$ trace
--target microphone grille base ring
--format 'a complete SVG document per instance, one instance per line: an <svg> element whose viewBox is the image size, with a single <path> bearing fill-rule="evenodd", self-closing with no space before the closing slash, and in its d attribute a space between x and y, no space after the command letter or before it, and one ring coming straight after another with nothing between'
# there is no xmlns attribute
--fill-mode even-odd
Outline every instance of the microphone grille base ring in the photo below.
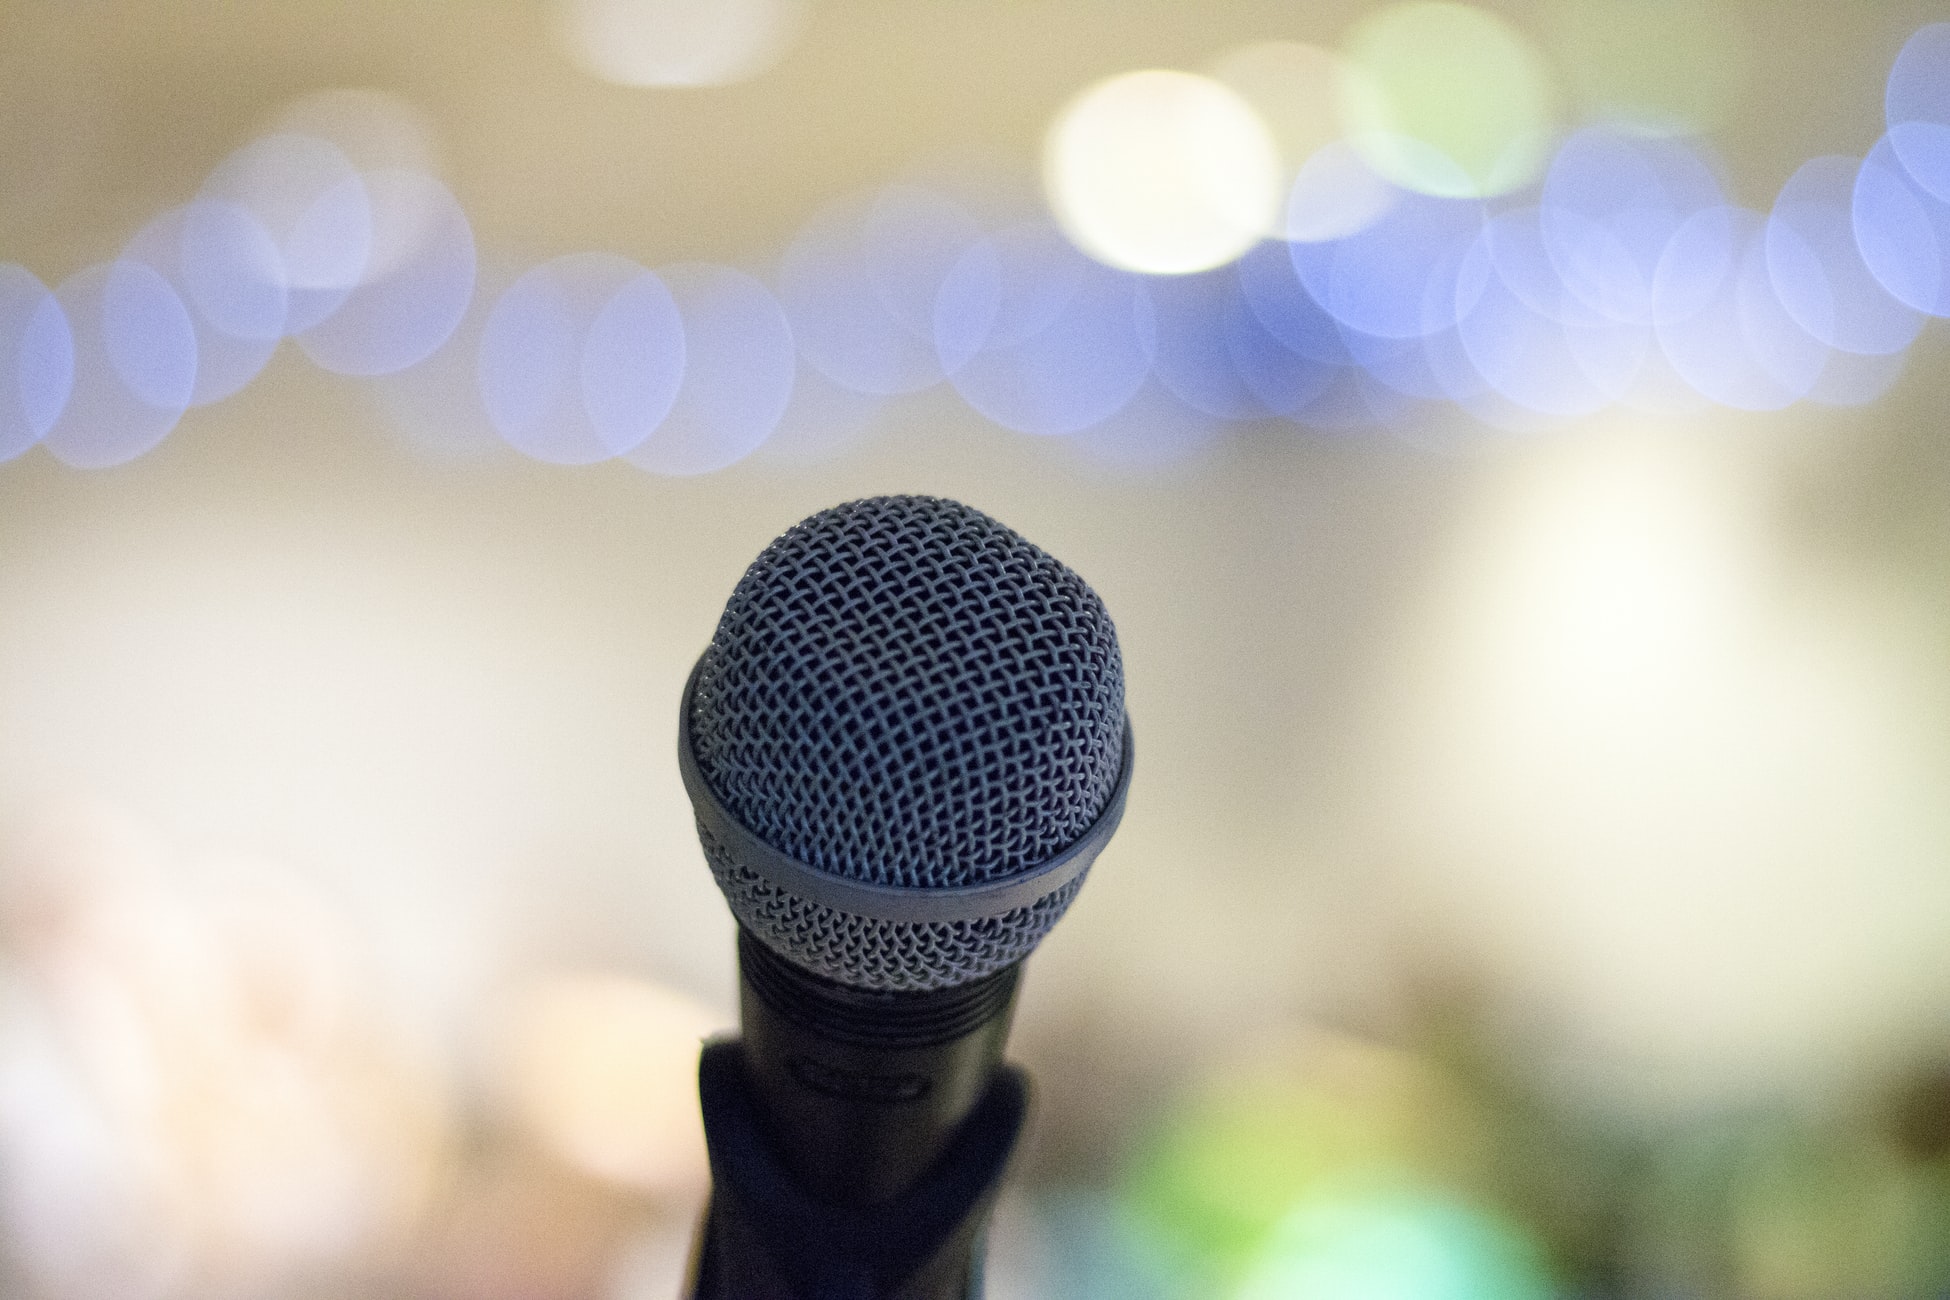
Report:
<svg viewBox="0 0 1950 1300"><path fill-rule="evenodd" d="M865 989L923 993L962 985L990 976L1027 958L1064 913L1084 883L1087 871L1031 904L988 919L942 922L899 922L860 917L796 897L776 887L733 859L722 844L701 821L697 827L707 864L738 922L766 947L800 967L838 983Z"/></svg>

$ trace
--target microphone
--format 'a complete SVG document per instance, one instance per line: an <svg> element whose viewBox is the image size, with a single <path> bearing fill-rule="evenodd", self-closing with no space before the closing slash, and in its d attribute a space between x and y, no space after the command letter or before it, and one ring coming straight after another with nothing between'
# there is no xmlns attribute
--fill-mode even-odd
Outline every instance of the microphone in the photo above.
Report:
<svg viewBox="0 0 1950 1300"><path fill-rule="evenodd" d="M699 1074L714 1186L695 1262L691 1295L742 1300L965 1300L979 1294L980 1235L1026 1109L1025 1080L1001 1059L1024 959L1064 914L1122 815L1134 756L1116 632L1099 596L1074 572L987 515L947 499L897 495L855 501L814 514L776 539L744 573L685 689L679 715L679 762L708 864L739 925L742 1039L707 1045Z"/></svg>

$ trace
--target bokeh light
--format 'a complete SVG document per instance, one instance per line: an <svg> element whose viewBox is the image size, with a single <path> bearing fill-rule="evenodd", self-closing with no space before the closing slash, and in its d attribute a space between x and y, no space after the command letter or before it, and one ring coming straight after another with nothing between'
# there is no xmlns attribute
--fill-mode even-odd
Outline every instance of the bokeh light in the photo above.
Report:
<svg viewBox="0 0 1950 1300"><path fill-rule="evenodd" d="M1360 232L1388 211L1400 193L1378 175L1356 147L1343 139L1324 146L1302 165L1288 190L1280 235L1291 241L1316 242L1341 238Z"/></svg>
<svg viewBox="0 0 1950 1300"><path fill-rule="evenodd" d="M1454 276L1463 253L1481 230L1483 212L1480 203L1406 193L1384 216L1361 232L1331 244L1292 244L1289 252L1302 283L1327 312L1344 327L1384 338L1418 338L1454 324L1458 317Z"/></svg>
<svg viewBox="0 0 1950 1300"><path fill-rule="evenodd" d="M1588 307L1617 321L1649 323L1655 315L1654 283L1659 264L1672 235L1695 213L1723 202L1720 186L1707 162L1686 142L1629 139L1607 129L1591 128L1566 138L1553 157L1539 199L1541 230L1550 261L1569 292Z"/></svg>
<svg viewBox="0 0 1950 1300"><path fill-rule="evenodd" d="M273 116L268 133L283 132L329 141L360 172L403 170L440 175L440 150L432 122L424 112L400 95L371 87L334 87L307 93L288 102Z"/></svg>
<svg viewBox="0 0 1950 1300"><path fill-rule="evenodd" d="M1362 19L1345 39L1348 74L1342 81L1342 115L1353 143L1381 176L1406 189L1450 198L1483 197L1509 192L1531 181L1543 167L1555 125L1554 92L1544 62L1522 33L1488 12L1446 0L1410 0Z"/></svg>
<svg viewBox="0 0 1950 1300"><path fill-rule="evenodd" d="M430 174L400 169L380 169L361 176L372 208L372 250L360 282L330 316L297 335L300 347L320 367L338 373L370 376L398 371L422 361L448 339L467 309L475 286L476 250L470 223L451 192Z"/></svg>
<svg viewBox="0 0 1950 1300"><path fill-rule="evenodd" d="M1440 1196L1399 1194L1323 1199L1297 1204L1278 1224L1264 1253L1233 1294L1233 1300L1550 1300L1554 1292L1534 1245L1497 1218Z"/></svg>
<svg viewBox="0 0 1950 1300"><path fill-rule="evenodd" d="M1675 233L1659 269L1658 292L1662 304L1657 328L1660 345L1676 371L1705 396L1723 405L1749 410L1778 410L1811 393L1828 361L1829 347L1800 326L1779 300L1768 265L1765 220L1744 209L1723 206L1697 214Z"/></svg>
<svg viewBox="0 0 1950 1300"><path fill-rule="evenodd" d="M504 1032L512 1100L523 1122L557 1156L588 1175L671 1196L703 1191L708 1178L702 1123L696 1100L696 1065L703 1039L728 1028L726 1018L692 998L648 981L612 975L561 975L537 981L517 994Z"/></svg>
<svg viewBox="0 0 1950 1300"><path fill-rule="evenodd" d="M1339 325L1302 282L1295 263L1299 260L1284 245L1269 242L1259 246L1236 264L1235 271L1246 302L1255 320L1274 338L1295 353L1321 362L1344 363L1350 359ZM1316 266L1315 258L1326 255L1310 252L1305 255L1309 266Z"/></svg>
<svg viewBox="0 0 1950 1300"><path fill-rule="evenodd" d="M420 363L397 372L368 379L365 386L392 432L409 453L427 463L453 467L511 461L515 453L488 416L479 374L479 355L485 326L504 293L528 269L511 266L489 257L479 264L474 295L455 330L442 345Z"/></svg>
<svg viewBox="0 0 1950 1300"><path fill-rule="evenodd" d="M944 283L936 314L936 342L962 398L993 422L1022 433L1053 435L1074 433L1107 419L1134 397L1148 374L1156 344L1155 317L1142 280L1084 257L1048 222L1028 222L1003 229L966 252Z"/></svg>
<svg viewBox="0 0 1950 1300"><path fill-rule="evenodd" d="M1249 44L1230 51L1208 67L1209 74L1235 91L1256 113L1271 133L1279 158L1282 207L1266 235L1288 239L1325 239L1356 230L1386 205L1390 191L1343 141L1338 109L1344 70L1339 56L1320 47L1294 41L1275 40Z"/></svg>
<svg viewBox="0 0 1950 1300"><path fill-rule="evenodd" d="M1633 133L1658 136L1703 134L1725 124L1746 88L1751 66L1751 40L1741 27L1735 7L1720 0L1551 0L1544 12L1560 64L1567 72L1575 99L1587 118Z"/></svg>
<svg viewBox="0 0 1950 1300"><path fill-rule="evenodd" d="M1884 355L1903 351L1913 342L1923 323L1921 315L1893 298L1876 280L1862 258L1853 225L1853 198L1860 165L1856 160L1834 156L1814 159L1797 170L1780 192L1768 218L1765 237L1767 263L1778 300L1798 325L1829 346L1851 353Z"/></svg>
<svg viewBox="0 0 1950 1300"><path fill-rule="evenodd" d="M559 0L558 33L569 56L592 75L620 85L638 87L699 87L724 85L748 80L770 70L798 38L809 13L805 0Z"/></svg>
<svg viewBox="0 0 1950 1300"><path fill-rule="evenodd" d="M1589 414L1624 396L1632 387L1652 339L1644 327L1609 319L1572 296L1556 276L1546 249L1539 210L1529 207L1505 213L1488 223L1464 260L1457 291L1462 313L1458 331L1473 365L1490 387L1520 406L1542 414L1566 418Z"/></svg>
<svg viewBox="0 0 1950 1300"><path fill-rule="evenodd" d="M74 345L69 323L57 299L36 276L19 265L0 263L0 463L15 458L36 444L53 426L71 394L74 377Z"/></svg>
<svg viewBox="0 0 1950 1300"><path fill-rule="evenodd" d="M942 361L933 340L934 305L944 279L960 257L982 237L978 224L952 200L917 186L897 185L840 200L817 212L783 253L778 274L778 292L803 357L834 382L861 393L887 395L918 391L943 379Z"/></svg>
<svg viewBox="0 0 1950 1300"><path fill-rule="evenodd" d="M1241 313L1251 313L1236 275L1229 268L1157 281L1149 287L1157 327L1153 377L1173 395L1190 408L1220 419L1243 420L1265 413L1266 408L1243 378L1229 347L1228 332Z"/></svg>
<svg viewBox="0 0 1950 1300"><path fill-rule="evenodd" d="M798 366L792 330L780 303L764 285L744 272L718 265L688 262L659 269L681 315L686 343L684 375L667 416L649 436L623 454L634 465L660 474L687 476L709 473L743 460L773 433L788 409Z"/></svg>
<svg viewBox="0 0 1950 1300"><path fill-rule="evenodd" d="M666 419L684 379L690 350L685 323L664 281L636 263L608 254L578 254L556 259L524 274L500 297L483 325L476 369L483 403L491 423L510 444L535 459L560 464L586 464L612 458L638 445Z"/></svg>
<svg viewBox="0 0 1950 1300"><path fill-rule="evenodd" d="M1884 101L1889 137L1895 153L1916 183L1937 199L1950 204L1950 22L1939 22L1921 28L1907 40L1889 74Z"/></svg>
<svg viewBox="0 0 1950 1300"><path fill-rule="evenodd" d="M279 255L275 266L246 261L262 274L279 276L286 295L286 330L295 332L310 328L332 314L367 274L374 247L374 216L370 197L359 171L337 146L320 137L279 131L252 141L225 159L208 178L199 197L243 208L270 237Z"/></svg>
<svg viewBox="0 0 1950 1300"><path fill-rule="evenodd" d="M247 211L227 203L200 200L168 211L149 223L123 248L123 260L143 263L167 281L186 307L195 333L197 365L190 405L204 405L235 394L260 373L278 346L283 331L286 297L278 275L265 269L275 266L277 254L267 235Z"/></svg>
<svg viewBox="0 0 1950 1300"><path fill-rule="evenodd" d="M1081 248L1109 266L1153 274L1181 274L1208 269L1235 259L1275 226L1283 194L1279 151L1267 126L1239 94L1214 79L1178 71L1148 70L1116 76L1087 88L1057 114L1044 143L1043 176L1051 208L1066 234Z"/></svg>
<svg viewBox="0 0 1950 1300"><path fill-rule="evenodd" d="M1852 201L1852 220L1858 248L1869 271L1888 293L1911 308L1941 317L1950 317L1950 206L1921 188L1896 156L1892 142L1886 135L1864 160L1858 173Z"/></svg>
<svg viewBox="0 0 1950 1300"><path fill-rule="evenodd" d="M1278 1252L1284 1223L1301 1207L1466 1182L1471 1179L1478 1121L1451 1082L1413 1056L1352 1038L1315 1032L1257 1041L1197 1083L1138 1150L1124 1183L1124 1204L1184 1280L1186 1294L1227 1294L1262 1268L1270 1250Z"/></svg>
<svg viewBox="0 0 1950 1300"><path fill-rule="evenodd" d="M74 379L69 401L41 444L66 464L78 468L105 468L130 462L160 443L176 425L194 393L198 363L196 331L186 308L166 280L145 264L132 260L85 267L60 285L55 294L73 330Z"/></svg>

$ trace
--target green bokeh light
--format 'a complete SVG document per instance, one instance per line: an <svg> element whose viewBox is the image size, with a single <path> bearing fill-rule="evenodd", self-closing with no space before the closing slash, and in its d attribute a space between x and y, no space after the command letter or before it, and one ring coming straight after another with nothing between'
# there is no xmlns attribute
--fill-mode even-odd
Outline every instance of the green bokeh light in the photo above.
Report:
<svg viewBox="0 0 1950 1300"><path fill-rule="evenodd" d="M1234 1295L1234 1300L1549 1300L1552 1291L1530 1242L1499 1221L1458 1202L1427 1195L1399 1194L1342 1200L1322 1199L1297 1204L1279 1223L1262 1256Z"/></svg>
<svg viewBox="0 0 1950 1300"><path fill-rule="evenodd" d="M1482 197L1508 192L1536 178L1546 161L1555 126L1555 96L1547 68L1528 40L1503 20L1469 6L1438 0L1420 0L1386 9L1355 26L1344 48L1350 74L1343 79L1341 114L1353 143L1378 173L1403 188L1446 197Z"/></svg>
<svg viewBox="0 0 1950 1300"><path fill-rule="evenodd" d="M1259 1260L1269 1239L1295 1205L1333 1196L1378 1194L1396 1188L1472 1186L1487 1139L1480 1116L1447 1079L1407 1053L1327 1034L1262 1048L1235 1066L1203 1081L1135 1153L1120 1192L1124 1211L1157 1245L1166 1264L1185 1277L1205 1279L1189 1293L1224 1294Z"/></svg>

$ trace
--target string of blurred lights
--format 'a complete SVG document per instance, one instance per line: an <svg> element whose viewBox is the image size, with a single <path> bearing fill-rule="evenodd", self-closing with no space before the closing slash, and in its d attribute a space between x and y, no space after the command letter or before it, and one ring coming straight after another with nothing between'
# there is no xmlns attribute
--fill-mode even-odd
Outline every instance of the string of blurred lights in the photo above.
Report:
<svg viewBox="0 0 1950 1300"><path fill-rule="evenodd" d="M989 228L947 194L902 183L847 197L819 211L785 250L771 287L726 266L645 267L605 253L563 257L529 270L484 299L471 224L383 95L341 91L313 97L217 167L196 197L145 226L113 260L81 269L51 290L23 266L0 266L0 360L13 374L0 399L0 461L39 445L75 468L122 465L161 443L185 412L243 389L288 337L326 371L374 378L426 367L472 373L440 394L526 456L564 465L620 458L662 475L705 474L744 458L804 404L814 425L862 420L880 400L946 383L990 422L1030 435L1070 436L1110 455L1128 437L1142 460L1199 444L1226 423L1277 418L1317 429L1407 425L1441 402L1497 429L1544 429L1616 405L1653 413L1869 403L1891 386L1926 318L1950 312L1950 23L1923 27L1905 44L1886 81L1886 133L1862 158L1818 157L1795 172L1765 213L1732 202L1697 131L1711 115L1635 108L1615 80L1586 90L1605 120L1561 137L1550 70L1524 34L1486 12L1445 0L1417 0L1359 22L1337 53L1284 40L1232 50L1206 72L1136 71L1089 86L1056 116L1045 143L1047 216ZM604 72L640 84L693 84L708 77L690 65ZM743 69L750 60L699 27L696 57ZM586 45L610 10L592 2L573 12Z"/></svg>

